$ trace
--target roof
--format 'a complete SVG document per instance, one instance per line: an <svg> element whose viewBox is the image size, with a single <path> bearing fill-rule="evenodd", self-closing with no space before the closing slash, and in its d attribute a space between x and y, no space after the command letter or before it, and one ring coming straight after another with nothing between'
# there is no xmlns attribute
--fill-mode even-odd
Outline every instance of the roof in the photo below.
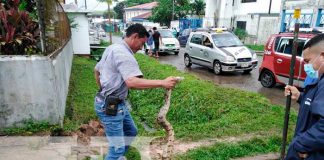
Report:
<svg viewBox="0 0 324 160"><path fill-rule="evenodd" d="M148 13L141 14L137 16L131 18L134 19L132 18L139 19L145 19L149 18L152 14L151 12L146 12Z"/></svg>
<svg viewBox="0 0 324 160"><path fill-rule="evenodd" d="M158 6L158 2L150 2L152 3L147 3L143 4L130 7L124 9L127 10L150 10L157 6Z"/></svg>

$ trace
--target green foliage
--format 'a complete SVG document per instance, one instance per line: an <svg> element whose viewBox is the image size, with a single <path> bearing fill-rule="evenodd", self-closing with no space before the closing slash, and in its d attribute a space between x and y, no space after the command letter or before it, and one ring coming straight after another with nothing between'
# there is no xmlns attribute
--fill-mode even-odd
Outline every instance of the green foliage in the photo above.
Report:
<svg viewBox="0 0 324 160"><path fill-rule="evenodd" d="M131 146L125 156L128 158L126 159L135 160L141 160L141 156L139 152L136 148L132 147Z"/></svg>
<svg viewBox="0 0 324 160"><path fill-rule="evenodd" d="M71 28L77 29L79 24L75 21L75 16L71 14L68 14L68 20Z"/></svg>
<svg viewBox="0 0 324 160"><path fill-rule="evenodd" d="M255 51L264 51L264 45L246 45L247 47Z"/></svg>
<svg viewBox="0 0 324 160"><path fill-rule="evenodd" d="M27 4L23 5L19 0L15 0L13 1L8 1L5 3L0 3L0 54L9 55L24 55L39 54L40 50L37 46L39 39L39 28L38 23L32 20L29 15L27 11L19 10L19 4L21 8L27 8Z"/></svg>
<svg viewBox="0 0 324 160"><path fill-rule="evenodd" d="M96 62L96 61L89 59L79 57L75 56L73 60L73 64L70 78L69 91L67 99L65 116L64 123L64 131L74 131L78 129L81 124L86 123L93 119L97 119L94 110L94 98L98 88L96 85L94 77L94 72L93 72Z"/></svg>
<svg viewBox="0 0 324 160"><path fill-rule="evenodd" d="M124 12L124 7L125 9L126 5L124 1L117 3L115 7L113 9L117 16L117 19L123 19L123 15L125 11Z"/></svg>
<svg viewBox="0 0 324 160"><path fill-rule="evenodd" d="M157 22L164 26L170 26L170 23L172 19L172 7L170 7L170 4L172 4L172 0L159 0L159 5L157 7L153 8L152 12L152 16L149 18L155 22Z"/></svg>
<svg viewBox="0 0 324 160"><path fill-rule="evenodd" d="M240 157L249 156L254 156L254 155L262 153L279 152L281 144L281 140L282 139L277 136L276 137L262 138L256 138L248 141L244 141L237 143L216 143L215 145L208 147L202 147L198 149L192 150L188 152L184 155L179 155L173 159L179 160L186 159L204 160L207 159L223 160L227 160Z"/></svg>
<svg viewBox="0 0 324 160"><path fill-rule="evenodd" d="M101 40L100 41L100 46L105 46L106 47L110 45L111 43L107 41Z"/></svg>
<svg viewBox="0 0 324 160"><path fill-rule="evenodd" d="M45 132L51 133L59 128L57 125L50 125L48 122L44 121L37 122L33 120L30 119L23 122L21 127L15 126L17 127L5 128L1 130L0 131L0 135L33 135L34 133Z"/></svg>
<svg viewBox="0 0 324 160"><path fill-rule="evenodd" d="M244 40L247 36L248 35L246 31L242 29L238 28L237 27L234 31L234 35L235 33L236 37L237 35L240 40Z"/></svg>
<svg viewBox="0 0 324 160"><path fill-rule="evenodd" d="M204 1L202 0L196 0L191 4L193 11L194 9L195 14L199 16L204 14L204 10L206 5Z"/></svg>

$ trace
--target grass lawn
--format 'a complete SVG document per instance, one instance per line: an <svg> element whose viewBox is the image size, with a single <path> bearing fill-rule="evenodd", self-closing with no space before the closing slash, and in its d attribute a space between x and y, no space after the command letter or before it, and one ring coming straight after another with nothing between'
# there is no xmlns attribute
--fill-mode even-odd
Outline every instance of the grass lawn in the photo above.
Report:
<svg viewBox="0 0 324 160"><path fill-rule="evenodd" d="M156 60L140 54L135 55L146 78L153 79L161 79L170 76L182 76L186 79L176 86L172 93L171 106L168 115L168 120L173 124L176 138L185 141L195 140L219 137L238 136L245 134L251 134L262 135L267 138L262 143L268 144L273 148L266 147L260 152L256 149L249 151L243 151L237 154L241 156L270 151L278 151L280 145L271 141L267 137L274 137L278 138L281 134L283 121L284 109L282 106L274 105L270 104L269 100L259 94L233 89L221 87L209 81L202 80L190 74L177 71L175 67L169 65L161 64ZM96 62L85 58L75 57L73 64L66 114L64 129L66 131L71 131L76 130L81 123L86 123L90 120L96 118L93 108L93 98L97 89L93 75L93 69ZM139 136L160 136L164 135L164 131L160 128L156 122L157 114L163 103L165 89L148 89L146 90L131 90L129 97L133 107L132 115L139 129ZM207 150L212 151L217 150L224 145L229 148L226 152L233 148L240 147L240 144L218 144ZM293 127L296 122L296 112L292 109L289 133L293 132ZM152 133L145 131L144 127L139 123L143 121L152 128L158 129ZM253 144L257 140L246 141L241 143L243 144ZM189 157L195 156L200 157L196 152L189 152ZM225 158L231 155L224 155Z"/></svg>
<svg viewBox="0 0 324 160"><path fill-rule="evenodd" d="M264 45L246 45L247 47L255 51L264 51Z"/></svg>
<svg viewBox="0 0 324 160"><path fill-rule="evenodd" d="M202 80L195 76L187 73L180 72L174 67L169 65L161 64L156 60L141 54L137 54L136 57L138 61L145 78L152 79L163 79L169 76L182 76L186 78L174 88L172 94L170 111L167 116L175 131L175 135L178 140L187 141L234 136L238 137L245 134L262 135L263 139L254 139L233 144L216 144L212 146L190 151L185 155L179 155L179 159L206 159L203 155L213 157L223 155L221 159L228 159L228 157L238 157L260 153L265 153L279 150L280 144L278 139L281 135L283 122L284 108L278 105L272 105L268 99L259 94L219 86L209 81ZM97 88L94 78L93 71L96 61L90 59L74 56L73 65L70 80L69 91L63 130L68 132L77 130L81 124L97 118L94 111L94 98ZM164 102L164 89L149 89L145 90L130 90L129 100L132 104L132 115L139 130L139 136L163 136L165 133L158 125L156 121L157 113ZM289 133L292 134L294 126L296 122L296 111L292 109L291 113ZM152 133L146 131L140 122L145 122L148 126L158 131Z"/></svg>

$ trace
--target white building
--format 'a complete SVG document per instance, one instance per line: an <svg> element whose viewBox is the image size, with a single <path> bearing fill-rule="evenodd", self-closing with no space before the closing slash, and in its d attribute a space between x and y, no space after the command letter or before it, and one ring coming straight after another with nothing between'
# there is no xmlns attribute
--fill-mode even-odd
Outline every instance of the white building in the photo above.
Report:
<svg viewBox="0 0 324 160"><path fill-rule="evenodd" d="M281 32L287 31L292 28L293 28L295 23L295 18L294 20L293 15L294 9L299 8L301 9L301 15L299 20L300 26L300 27L304 28L308 28L323 27L324 25L324 18L323 14L324 14L323 10L324 6L324 0L286 0L282 7L280 29Z"/></svg>
<svg viewBox="0 0 324 160"><path fill-rule="evenodd" d="M279 17L280 12L281 0L206 0L206 8L203 26L206 27L217 26L215 27L240 28L246 30L249 36L245 41L245 43L255 43L264 44L269 36L274 33L278 33L279 29Z"/></svg>
<svg viewBox="0 0 324 160"><path fill-rule="evenodd" d="M67 14L70 19L72 19L73 23L71 24L75 24L75 26L71 28L72 38L73 50L74 54L81 55L90 55L90 51L89 32L89 25L87 15L88 11L87 10L79 9L76 5L72 4L68 5L63 5L64 10Z"/></svg>
<svg viewBox="0 0 324 160"><path fill-rule="evenodd" d="M135 22L141 22L145 21L146 19L152 15L152 9L158 5L158 2L150 2L152 3L147 3L139 5L126 8L125 9L124 18L125 16L126 23Z"/></svg>

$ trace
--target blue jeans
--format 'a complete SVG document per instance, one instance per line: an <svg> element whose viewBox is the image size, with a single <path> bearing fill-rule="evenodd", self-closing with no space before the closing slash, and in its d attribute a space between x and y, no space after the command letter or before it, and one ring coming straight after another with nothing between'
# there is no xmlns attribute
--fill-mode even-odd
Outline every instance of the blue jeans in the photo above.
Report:
<svg viewBox="0 0 324 160"><path fill-rule="evenodd" d="M95 109L96 113L99 118L105 129L106 136L108 140L108 146L109 148L108 153L105 158L105 160L116 160L124 155L127 151L129 147L129 146L134 139L137 134L137 129L133 120L124 102L118 104L118 112L116 116L112 116L108 115L105 114L104 102L95 102Z"/></svg>

